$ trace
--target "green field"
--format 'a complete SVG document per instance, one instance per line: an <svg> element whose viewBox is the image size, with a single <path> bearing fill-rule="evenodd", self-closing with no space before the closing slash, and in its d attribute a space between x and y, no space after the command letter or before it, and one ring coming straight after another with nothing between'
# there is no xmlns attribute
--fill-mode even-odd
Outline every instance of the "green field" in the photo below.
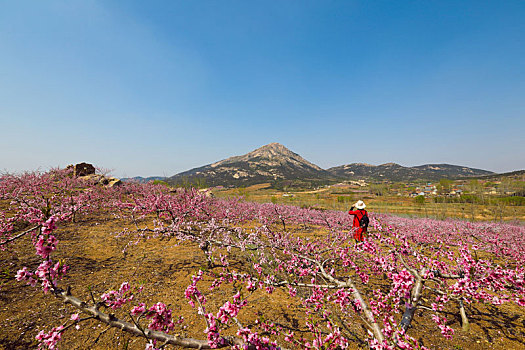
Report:
<svg viewBox="0 0 525 350"><path fill-rule="evenodd" d="M388 190L378 193L374 186L370 185L357 190L350 188L328 186L314 190L296 190L285 191L272 189L268 183L244 188L224 189L213 190L213 194L218 197L233 197L240 196L250 201L275 203L332 210L348 210L353 203L360 199L364 200L367 205L367 210L376 213L383 213L407 216L425 217L442 219L447 218L456 218L477 221L481 220L498 221L514 221L525 222L525 207L523 197L515 196L477 196L473 194L457 197L433 196L418 198L395 194Z"/></svg>

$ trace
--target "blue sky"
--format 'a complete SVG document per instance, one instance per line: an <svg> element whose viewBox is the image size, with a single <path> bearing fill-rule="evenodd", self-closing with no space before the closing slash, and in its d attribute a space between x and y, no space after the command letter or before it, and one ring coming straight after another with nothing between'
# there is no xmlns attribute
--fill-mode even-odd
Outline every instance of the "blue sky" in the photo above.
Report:
<svg viewBox="0 0 525 350"><path fill-rule="evenodd" d="M435 163L458 164L500 172L525 168L525 3L521 1L74 1L0 1L0 169L10 171L41 169L84 161L112 170L116 176L170 175L235 155L244 154L269 142L279 142L323 168L356 162L376 164L394 162L407 166Z"/></svg>

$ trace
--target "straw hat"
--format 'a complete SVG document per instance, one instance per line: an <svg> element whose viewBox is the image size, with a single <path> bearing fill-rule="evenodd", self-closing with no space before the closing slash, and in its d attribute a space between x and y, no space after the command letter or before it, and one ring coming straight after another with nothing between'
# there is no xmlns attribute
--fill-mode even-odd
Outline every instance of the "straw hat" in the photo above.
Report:
<svg viewBox="0 0 525 350"><path fill-rule="evenodd" d="M367 206L365 204L362 200L360 200L358 201L353 205L358 209L363 209Z"/></svg>

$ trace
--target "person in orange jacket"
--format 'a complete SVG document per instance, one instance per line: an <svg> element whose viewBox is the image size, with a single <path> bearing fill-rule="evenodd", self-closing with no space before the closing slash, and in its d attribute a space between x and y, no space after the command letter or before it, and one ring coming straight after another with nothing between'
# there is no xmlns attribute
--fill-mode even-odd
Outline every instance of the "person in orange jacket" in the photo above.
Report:
<svg viewBox="0 0 525 350"><path fill-rule="evenodd" d="M355 228L354 235L356 242L364 242L364 237L367 231L368 223L368 214L365 209L366 205L362 200L358 200L349 210L348 214L354 216L353 221L353 227ZM354 206L356 209L358 210L354 210ZM367 217L364 220L363 217Z"/></svg>

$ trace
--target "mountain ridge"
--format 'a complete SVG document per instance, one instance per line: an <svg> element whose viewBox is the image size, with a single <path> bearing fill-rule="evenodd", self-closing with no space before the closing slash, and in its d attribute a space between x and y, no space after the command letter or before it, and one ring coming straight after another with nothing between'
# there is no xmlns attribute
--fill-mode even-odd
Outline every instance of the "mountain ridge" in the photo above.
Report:
<svg viewBox="0 0 525 350"><path fill-rule="evenodd" d="M374 165L359 163L352 163L326 169L329 172L338 177L346 178L350 177L380 180L401 181L426 180L438 180L442 178L464 178L476 176L493 175L493 172L485 170L456 165L446 164L425 164L417 166L407 167L394 163L387 163L379 165Z"/></svg>
<svg viewBox="0 0 525 350"><path fill-rule="evenodd" d="M121 181L126 182L131 182L146 183L158 180L163 180L167 177L161 176L152 176L148 177L136 176L134 177L125 177L120 179Z"/></svg>
<svg viewBox="0 0 525 350"><path fill-rule="evenodd" d="M309 161L279 143L275 142L258 148L243 155L233 156L213 163L185 171L166 178L167 182L177 185L199 182L208 186L247 186L255 184L269 182L274 184L279 183L293 183L305 185L324 184L343 180L358 179L401 181L424 180L438 180L445 177L450 178L458 178L489 175L494 174L490 171L449 164L427 164L411 167L407 167L391 162L378 165L363 163L352 163L324 169Z"/></svg>

